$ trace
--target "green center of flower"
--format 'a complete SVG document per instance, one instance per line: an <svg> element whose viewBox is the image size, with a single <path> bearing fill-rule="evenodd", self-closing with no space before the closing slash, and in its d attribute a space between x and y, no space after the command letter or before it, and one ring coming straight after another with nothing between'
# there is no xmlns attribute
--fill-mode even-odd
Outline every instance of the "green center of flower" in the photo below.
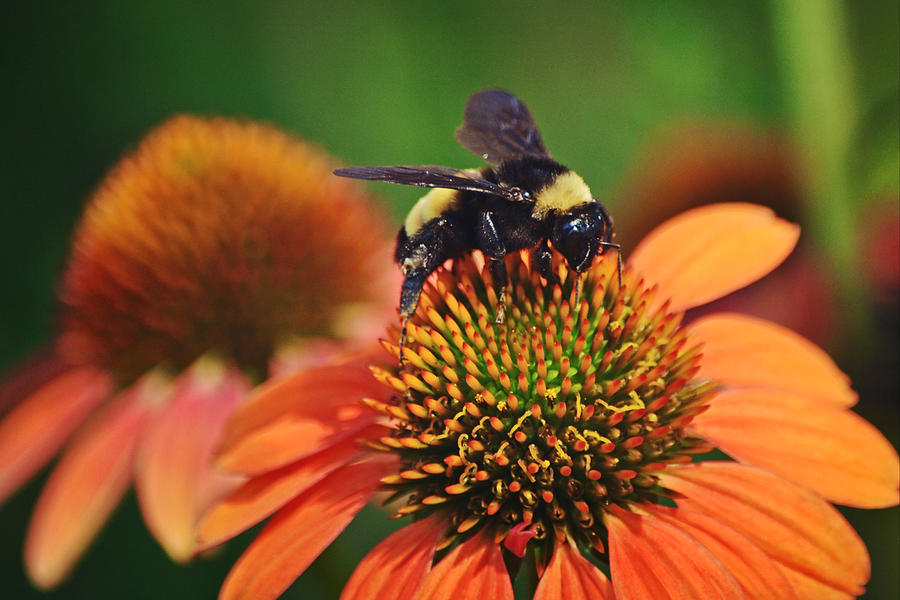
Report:
<svg viewBox="0 0 900 600"><path fill-rule="evenodd" d="M445 511L453 527L442 542L442 548L486 525L495 526L500 534L526 526L538 545L550 543L555 535L569 535L602 553L606 537L602 517L608 506L655 500L666 493L654 473L673 463L690 462L690 454L708 450L708 444L685 433L686 424L704 408L712 386L695 380L698 347L689 345L680 324L682 315L651 308L654 294L628 270L619 287L614 259L602 258L584 275L582 296L575 302L576 275L560 264L555 265L563 285L546 286L517 253L507 258L510 281L505 322L494 323L498 301L487 276L471 259L457 261L452 272L443 272L424 291L419 309L409 324L403 364L392 370L374 369L376 377L399 392L388 404L370 400L369 405L390 417L395 431L372 445L400 456L401 471L383 480L384 486L406 500L399 514ZM401 349L385 344L396 357Z"/></svg>

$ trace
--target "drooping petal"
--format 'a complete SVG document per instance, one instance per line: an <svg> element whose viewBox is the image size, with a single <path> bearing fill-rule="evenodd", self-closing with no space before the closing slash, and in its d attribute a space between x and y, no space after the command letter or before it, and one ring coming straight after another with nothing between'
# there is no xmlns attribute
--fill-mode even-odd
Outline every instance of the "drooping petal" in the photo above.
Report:
<svg viewBox="0 0 900 600"><path fill-rule="evenodd" d="M703 317L689 325L692 341L703 342L700 377L713 379L731 387L756 387L788 391L808 396L825 404L848 407L856 403L857 395L849 386L849 378L839 369L825 352L795 332L765 320L740 314L724 313Z"/></svg>
<svg viewBox="0 0 900 600"><path fill-rule="evenodd" d="M709 462L670 468L660 473L661 484L686 496L677 500L678 505L707 514L741 533L784 567L801 573L840 592L857 595L863 592L862 585L869 579L870 563L866 548L855 532L837 510L814 493L764 470L731 462Z"/></svg>
<svg viewBox="0 0 900 600"><path fill-rule="evenodd" d="M741 588L723 564L695 539L677 528L651 514L640 515L621 509L608 512L604 520L609 532L610 571L617 600L656 600L731 599L744 597Z"/></svg>
<svg viewBox="0 0 900 600"><path fill-rule="evenodd" d="M68 371L42 386L17 406L0 421L0 504L37 471L55 454L75 430L100 403L111 394L113 387L111 378L102 371L86 367Z"/></svg>
<svg viewBox="0 0 900 600"><path fill-rule="evenodd" d="M194 554L196 529L201 502L208 501L202 487L213 482L209 473L210 463L227 417L249 392L249 382L238 372L207 358L200 360L180 377L170 400L159 416L148 427L136 461L135 484L142 512L149 529L173 560L186 561Z"/></svg>
<svg viewBox="0 0 900 600"><path fill-rule="evenodd" d="M781 263L793 249L799 236L799 227L778 218L770 209L752 204L735 203L710 205L687 211L661 225L645 237L629 257L629 263L651 284L659 284L661 298L672 298L671 310L680 311L712 301L749 284L766 275Z"/></svg>
<svg viewBox="0 0 900 600"><path fill-rule="evenodd" d="M793 589L775 563L758 547L746 537L715 519L701 513L680 508L676 509L654 505L642 505L642 509L669 523L688 534L699 542L721 561L751 600L789 600L797 598Z"/></svg>
<svg viewBox="0 0 900 600"><path fill-rule="evenodd" d="M893 447L876 428L853 412L790 393L756 389L726 390L717 396L707 411L696 418L691 427L698 433L738 460L762 467L810 489L835 503L867 508L889 507L900 503L900 461Z"/></svg>
<svg viewBox="0 0 900 600"><path fill-rule="evenodd" d="M124 392L78 435L66 451L51 475L38 502L28 531L25 548L25 562L28 574L37 587L46 588L54 587L74 565L126 491L131 480L135 451L144 428L160 396L168 393L168 385L157 375L149 375Z"/></svg>
<svg viewBox="0 0 900 600"><path fill-rule="evenodd" d="M571 541L557 542L551 560L540 580L534 595L534 600L581 600L589 598L593 600L615 600L611 583L605 574L583 557Z"/></svg>
<svg viewBox="0 0 900 600"><path fill-rule="evenodd" d="M280 510L264 528L232 568L220 592L220 600L269 600L279 596L339 534L362 508L374 492L381 478L396 468L394 461L372 460L345 467L333 473Z"/></svg>
<svg viewBox="0 0 900 600"><path fill-rule="evenodd" d="M538 531L531 523L523 521L512 527L503 539L503 546L509 551L520 558L524 557L527 551L528 544L532 538L538 535Z"/></svg>
<svg viewBox="0 0 900 600"><path fill-rule="evenodd" d="M251 478L216 505L204 516L198 528L198 538L199 550L215 546L248 529L272 514L291 500L334 471L360 455L361 450L355 436L343 440L311 456L271 472ZM380 426L373 426L360 432L363 437L385 435L389 430Z"/></svg>
<svg viewBox="0 0 900 600"><path fill-rule="evenodd" d="M378 384L366 368L356 365L343 365L308 369L294 376L262 386L234 414L227 425L225 437L217 464L224 469L238 473L253 474L269 471L293 462L318 451L325 445L344 437L350 437L374 421L376 414L359 403L362 398L370 396L379 397L385 394L384 388Z"/></svg>
<svg viewBox="0 0 900 600"><path fill-rule="evenodd" d="M487 533L483 532L458 546L433 567L424 580L417 593L413 596L414 600L486 599L505 600L513 600L513 589L499 546Z"/></svg>
<svg viewBox="0 0 900 600"><path fill-rule="evenodd" d="M431 568L437 542L446 524L434 516L407 526L397 531L377 545L359 564L343 590L339 600L410 600Z"/></svg>

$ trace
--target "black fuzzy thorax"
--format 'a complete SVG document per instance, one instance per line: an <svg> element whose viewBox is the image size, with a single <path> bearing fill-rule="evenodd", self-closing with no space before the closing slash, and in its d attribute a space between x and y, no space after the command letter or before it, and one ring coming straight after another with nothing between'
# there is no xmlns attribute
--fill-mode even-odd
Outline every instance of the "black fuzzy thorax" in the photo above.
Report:
<svg viewBox="0 0 900 600"><path fill-rule="evenodd" d="M493 172L494 181L517 187L529 192L534 195L549 185L560 175L570 170L549 157L529 156L506 161L497 167Z"/></svg>

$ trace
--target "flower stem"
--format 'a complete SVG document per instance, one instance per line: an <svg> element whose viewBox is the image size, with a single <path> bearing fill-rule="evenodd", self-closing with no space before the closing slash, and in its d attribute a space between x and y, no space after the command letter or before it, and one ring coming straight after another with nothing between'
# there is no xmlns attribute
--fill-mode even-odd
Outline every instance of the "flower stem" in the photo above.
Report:
<svg viewBox="0 0 900 600"><path fill-rule="evenodd" d="M859 249L856 224L857 216L853 208L856 199L850 181L848 155L853 129L858 115L849 52L845 36L844 17L840 3L835 0L774 0L772 4L775 36L784 70L784 77L791 105L794 133L803 151L807 169L808 212L815 241L824 251L835 272L846 319L851 331L863 332L867 329L857 257Z"/></svg>

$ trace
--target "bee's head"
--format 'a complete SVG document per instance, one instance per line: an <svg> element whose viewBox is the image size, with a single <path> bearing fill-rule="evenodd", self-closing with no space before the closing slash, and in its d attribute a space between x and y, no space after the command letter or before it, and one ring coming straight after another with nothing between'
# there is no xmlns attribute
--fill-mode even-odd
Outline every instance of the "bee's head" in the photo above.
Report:
<svg viewBox="0 0 900 600"><path fill-rule="evenodd" d="M613 223L605 208L598 202L594 201L573 208L555 218L550 239L553 245L565 258L570 268L580 273L588 268L596 255L612 245L613 231Z"/></svg>

